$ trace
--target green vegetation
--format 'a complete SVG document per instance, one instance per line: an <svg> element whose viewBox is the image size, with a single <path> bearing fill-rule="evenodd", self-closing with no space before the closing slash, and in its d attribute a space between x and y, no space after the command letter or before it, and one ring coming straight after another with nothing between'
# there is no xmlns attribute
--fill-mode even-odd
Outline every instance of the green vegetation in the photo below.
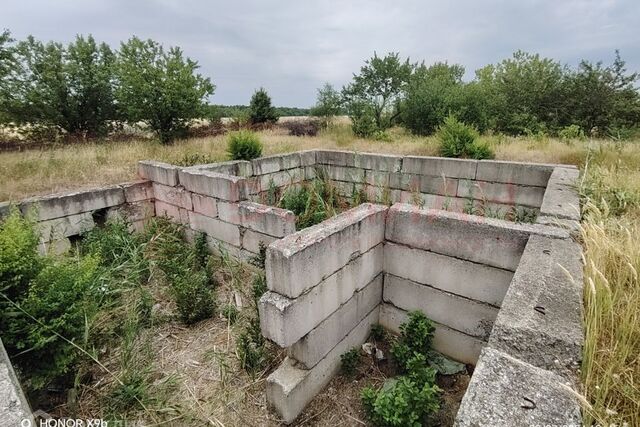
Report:
<svg viewBox="0 0 640 427"><path fill-rule="evenodd" d="M249 108L249 119L252 124L275 123L278 119L278 115L276 110L271 104L271 99L270 97L264 88L259 88L253 95L250 101Z"/></svg>
<svg viewBox="0 0 640 427"><path fill-rule="evenodd" d="M326 128L332 123L335 117L343 112L342 105L342 99L340 94L330 83L325 83L323 87L317 90L317 100L315 106L310 110L309 115L317 117L321 119L322 126Z"/></svg>
<svg viewBox="0 0 640 427"><path fill-rule="evenodd" d="M244 113L248 113L250 107L247 105L231 105L209 104L209 116L224 117L232 118ZM275 111L278 117L289 116L293 117L310 115L310 109L293 107L279 107L275 106Z"/></svg>
<svg viewBox="0 0 640 427"><path fill-rule="evenodd" d="M382 426L420 426L424 425L428 417L436 413L439 409L441 389L435 384L436 370L429 366L427 358L433 335L434 327L431 321L421 312L417 311L409 313L409 320L401 325L401 335L399 339L393 346L391 352L403 375L387 381L379 391L369 387L364 388L361 393L363 405L370 421L375 425Z"/></svg>
<svg viewBox="0 0 640 427"><path fill-rule="evenodd" d="M354 348L340 355L341 361L341 370L343 374L349 376L353 376L356 372L357 367L360 360L360 351L358 348Z"/></svg>
<svg viewBox="0 0 640 427"><path fill-rule="evenodd" d="M312 226L321 222L328 218L335 216L345 205L338 194L336 189L330 181L326 179L318 178L310 182L295 186L289 187L284 193L278 204L279 207L292 211L296 216L296 226L298 230Z"/></svg>
<svg viewBox="0 0 640 427"><path fill-rule="evenodd" d="M444 120L443 124L439 126L436 136L440 141L440 154L445 157L459 157L477 159L489 159L494 157L494 154L488 145L478 142L479 135L476 129L457 120L454 116L450 115Z"/></svg>
<svg viewBox="0 0 640 427"><path fill-rule="evenodd" d="M228 146L227 150L231 160L252 160L261 156L263 147L257 134L247 130L242 130L230 134L228 138Z"/></svg>

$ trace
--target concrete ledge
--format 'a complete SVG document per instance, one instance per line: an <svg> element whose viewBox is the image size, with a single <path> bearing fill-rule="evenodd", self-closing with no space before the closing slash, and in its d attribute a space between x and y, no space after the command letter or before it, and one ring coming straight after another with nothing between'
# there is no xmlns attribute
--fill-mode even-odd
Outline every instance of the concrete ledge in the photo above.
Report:
<svg viewBox="0 0 640 427"><path fill-rule="evenodd" d="M266 267L267 282L271 290L291 298L295 298L307 290L315 286L325 278L339 270L352 259L366 252L383 241L387 206L366 203L316 225L290 235L270 245L267 252Z"/></svg>
<svg viewBox="0 0 640 427"><path fill-rule="evenodd" d="M486 343L479 339L434 322L436 328L435 331L432 345L435 350L451 358L464 363L475 364L477 361L481 351ZM400 325L408 320L408 312L387 303L380 304L380 324L389 330L397 334L400 333Z"/></svg>
<svg viewBox="0 0 640 427"><path fill-rule="evenodd" d="M461 180L458 185L457 197L470 198L512 205L521 205L536 208L540 208L542 203L545 191L544 187L539 187L481 181Z"/></svg>
<svg viewBox="0 0 640 427"><path fill-rule="evenodd" d="M570 377L575 377L575 371L579 368L582 357L583 334L582 325L582 309L583 281L580 245L570 240L550 239L538 236L532 236L527 245L496 320L489 342L491 346L532 365Z"/></svg>
<svg viewBox="0 0 640 427"><path fill-rule="evenodd" d="M145 160L145 161L138 161L138 175L143 178L151 181L171 186L175 186L179 183L178 174L179 167L165 163Z"/></svg>
<svg viewBox="0 0 640 427"><path fill-rule="evenodd" d="M258 254L260 249L260 241L266 246L279 239L269 235L263 234L246 228L242 234L242 248L246 250L255 254Z"/></svg>
<svg viewBox="0 0 640 427"><path fill-rule="evenodd" d="M283 237L295 232L295 216L293 212L287 210L252 202L239 202L239 214L242 226L255 231L275 237Z"/></svg>
<svg viewBox="0 0 640 427"><path fill-rule="evenodd" d="M356 153L354 159L354 167L381 172L400 172L402 165L402 156L371 153Z"/></svg>
<svg viewBox="0 0 640 427"><path fill-rule="evenodd" d="M498 314L498 309L494 307L452 294L387 273L384 279L384 286L383 301L407 311L420 310L433 321L461 332L487 341L495 319Z"/></svg>
<svg viewBox="0 0 640 427"><path fill-rule="evenodd" d="M22 421L26 419L31 427L36 425L29 405L23 393L20 385L4 347L0 340L0 426L7 427L20 426Z"/></svg>
<svg viewBox="0 0 640 427"><path fill-rule="evenodd" d="M291 299L274 292L267 292L259 301L260 322L263 335L284 348L289 347L315 328L331 314L352 297L355 292L361 289L374 280L382 280L383 245L381 244L368 252L351 261L342 269L325 279L317 286L295 299ZM270 247L278 243L274 242Z"/></svg>
<svg viewBox="0 0 640 427"><path fill-rule="evenodd" d="M496 306L500 306L513 276L513 272L467 261L431 252L390 243L385 243L384 270L385 272L464 297L487 303Z"/></svg>
<svg viewBox="0 0 640 427"><path fill-rule="evenodd" d="M580 200L577 188L577 180L580 172L574 169L559 168L555 168L548 183L540 209L541 215L562 219L575 220L580 221Z"/></svg>
<svg viewBox="0 0 640 427"><path fill-rule="evenodd" d="M152 186L152 182L147 180L141 180L120 184L119 186L123 189L126 203L128 203L141 201L153 199L154 195Z"/></svg>
<svg viewBox="0 0 640 427"><path fill-rule="evenodd" d="M582 425L579 405L569 387L563 383L562 378L550 372L531 366L492 348L485 348L482 353L459 409L454 425L459 427L474 426L578 426Z"/></svg>
<svg viewBox="0 0 640 427"><path fill-rule="evenodd" d="M329 150L316 150L316 164L327 165L342 166L355 167L355 152L351 151Z"/></svg>
<svg viewBox="0 0 640 427"><path fill-rule="evenodd" d="M214 219L194 212L188 212L190 227L194 230L201 231L213 238L226 242L239 248L241 245L241 239L240 230L238 226L224 222L218 219Z"/></svg>
<svg viewBox="0 0 640 427"><path fill-rule="evenodd" d="M183 169L179 171L180 183L188 190L203 195L210 196L229 201L237 201L244 200L247 194L246 183L246 179L235 176L212 172L206 170L192 169Z"/></svg>
<svg viewBox="0 0 640 427"><path fill-rule="evenodd" d="M42 242L48 242L62 239L68 237L78 235L90 230L95 226L91 213L84 213L38 222L36 226L40 234Z"/></svg>
<svg viewBox="0 0 640 427"><path fill-rule="evenodd" d="M123 189L119 186L105 187L69 193L50 195L25 199L19 204L21 212L25 215L33 209L37 211L37 218L41 221L64 217L84 213L115 206L125 203L125 197Z"/></svg>
<svg viewBox="0 0 640 427"><path fill-rule="evenodd" d="M240 160L233 160L229 161L193 166L186 169L199 170L220 173L220 174L244 177L251 176L253 172L252 168L252 164L250 161Z"/></svg>
<svg viewBox="0 0 640 427"><path fill-rule="evenodd" d="M553 170L556 165L544 164L536 164L520 162L514 162L490 160L480 160L478 164L477 171L475 179L485 181L534 186L545 187Z"/></svg>
<svg viewBox="0 0 640 427"><path fill-rule="evenodd" d="M379 276L363 288L355 292L353 296L316 327L296 343L289 350L289 355L298 361L307 368L312 368L338 343L369 313L378 306L382 298L383 288L383 276Z"/></svg>
<svg viewBox="0 0 640 427"><path fill-rule="evenodd" d="M360 168L337 166L328 165L323 167L323 173L332 180L354 183L363 183L365 180L365 170Z"/></svg>
<svg viewBox="0 0 640 427"><path fill-rule="evenodd" d="M284 423L289 424L293 422L306 406L329 382L339 369L340 365L340 355L354 347L358 347L367 339L372 325L378 322L378 309L375 308L337 345L313 368L309 370L299 367L292 358L286 358L278 368L267 379L266 393L268 404L276 410Z"/></svg>
<svg viewBox="0 0 640 427"><path fill-rule="evenodd" d="M167 203L189 210L193 209L191 193L187 191L183 188L178 186L173 187L155 183L153 183L153 190L155 199Z"/></svg>

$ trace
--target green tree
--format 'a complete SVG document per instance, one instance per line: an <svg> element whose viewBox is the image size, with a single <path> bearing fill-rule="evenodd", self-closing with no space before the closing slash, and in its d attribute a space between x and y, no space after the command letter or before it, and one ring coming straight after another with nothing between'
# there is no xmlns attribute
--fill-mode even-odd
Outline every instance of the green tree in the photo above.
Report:
<svg viewBox="0 0 640 427"><path fill-rule="evenodd" d="M366 104L370 106L377 127L381 130L388 128L397 114L393 109L402 96L414 68L408 59L402 61L397 53L391 53L379 58L375 52L373 57L365 62L365 65L361 67L359 74L354 74L352 83L343 88L342 93L350 115L352 115L352 105L358 105L357 111L362 111L361 105Z"/></svg>
<svg viewBox="0 0 640 427"><path fill-rule="evenodd" d="M117 63L117 85L115 94L124 119L131 124L144 123L157 135L162 143L168 143L184 133L193 119L206 116L208 108L206 100L214 91L215 87L208 78L204 77L196 72L199 67L195 61L183 56L183 52L178 47L172 47L167 51L157 42L134 37L122 44Z"/></svg>
<svg viewBox="0 0 640 427"><path fill-rule="evenodd" d="M250 110L249 114L250 120L252 124L269 123L275 123L278 119L278 115L275 108L271 105L271 99L267 92L264 88L259 88L253 95L250 101L249 110Z"/></svg>
<svg viewBox="0 0 640 427"><path fill-rule="evenodd" d="M9 82L9 78L11 74L11 70L15 67L15 61L14 48L11 44L14 42L8 30L4 30L0 35L0 123L5 123L9 121L9 117L6 116L6 112L7 108L6 104L11 96L11 86Z"/></svg>
<svg viewBox="0 0 640 427"><path fill-rule="evenodd" d="M310 110L310 115L321 118L324 127L328 126L336 115L340 114L342 101L340 93L329 83L325 83L323 87L317 90L317 98L316 105Z"/></svg>

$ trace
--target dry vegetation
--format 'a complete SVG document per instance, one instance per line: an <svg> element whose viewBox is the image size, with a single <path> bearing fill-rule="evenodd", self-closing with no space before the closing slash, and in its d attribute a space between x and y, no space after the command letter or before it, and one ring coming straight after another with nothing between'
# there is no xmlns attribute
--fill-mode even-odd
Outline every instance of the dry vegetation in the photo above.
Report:
<svg viewBox="0 0 640 427"><path fill-rule="evenodd" d="M585 316L586 342L582 372L584 387L581 391L586 423L640 425L640 283L638 279L640 264L640 147L639 141L619 142L607 140L564 141L548 138L515 138L499 136L484 136L495 150L497 159L505 160L576 164L582 169L583 219L582 237L585 253ZM0 153L0 200L15 200L32 195L119 182L135 179L136 160L149 159L178 162L187 154L198 153L208 156L212 161L225 159L226 140L224 136L179 141L169 147L148 141L62 147L50 150ZM188 330L169 325L161 331L161 340L152 342L159 369L173 371L184 380L181 389L172 393L188 404L188 413L198 422L214 425L263 425L278 422L265 408L263 378L254 381L231 366L225 381L217 350L233 348L224 320L214 318ZM355 138L347 126L338 125L316 137L291 137L279 128L261 133L265 155L312 148L333 148L377 152L423 155L437 155L437 141L433 138L414 137L398 129L391 130L392 142L382 142ZM336 378L301 418L309 424L353 425L362 423L362 415L351 395L337 399L335 389L349 389ZM238 362L231 357L232 365Z"/></svg>

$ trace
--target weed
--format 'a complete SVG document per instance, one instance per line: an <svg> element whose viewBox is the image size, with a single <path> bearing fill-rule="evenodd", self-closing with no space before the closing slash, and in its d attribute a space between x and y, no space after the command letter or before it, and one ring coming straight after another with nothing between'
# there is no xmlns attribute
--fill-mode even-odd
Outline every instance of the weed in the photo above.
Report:
<svg viewBox="0 0 640 427"><path fill-rule="evenodd" d="M239 313L237 307L233 304L228 304L223 307L221 313L227 320L231 325L235 324L236 321Z"/></svg>
<svg viewBox="0 0 640 427"><path fill-rule="evenodd" d="M401 370L407 370L408 362L417 354L426 356L431 347L431 344L435 328L432 321L425 316L421 311L411 311L408 316L408 321L404 323L400 326L401 333L398 341L391 347L391 352Z"/></svg>
<svg viewBox="0 0 640 427"><path fill-rule="evenodd" d="M386 333L382 325L378 324L375 324L371 326L371 328L370 337L375 341L379 342L384 340L386 337Z"/></svg>
<svg viewBox="0 0 640 427"><path fill-rule="evenodd" d="M236 352L241 364L241 367L251 375L254 376L266 366L268 360L267 353L265 346L265 342L260 330L260 324L258 319L251 319L237 339Z"/></svg>
<svg viewBox="0 0 640 427"><path fill-rule="evenodd" d="M265 269L267 245L262 241L261 240L258 244L258 253L249 260L250 264L251 264L261 269Z"/></svg>
<svg viewBox="0 0 640 427"><path fill-rule="evenodd" d="M296 225L297 229L302 229L319 223L330 217L335 216L344 204L332 183L327 178L317 178L310 182L296 187L289 187L283 196L280 202L280 207L290 210L296 215Z"/></svg>
<svg viewBox="0 0 640 427"><path fill-rule="evenodd" d="M254 279L252 285L252 292L253 298L257 306L258 301L267 290L266 279L264 274L258 274Z"/></svg>
<svg viewBox="0 0 640 427"><path fill-rule="evenodd" d="M343 374L350 377L355 375L357 367L359 363L361 354L358 348L352 348L352 349L344 353L340 356L341 360L341 370Z"/></svg>

